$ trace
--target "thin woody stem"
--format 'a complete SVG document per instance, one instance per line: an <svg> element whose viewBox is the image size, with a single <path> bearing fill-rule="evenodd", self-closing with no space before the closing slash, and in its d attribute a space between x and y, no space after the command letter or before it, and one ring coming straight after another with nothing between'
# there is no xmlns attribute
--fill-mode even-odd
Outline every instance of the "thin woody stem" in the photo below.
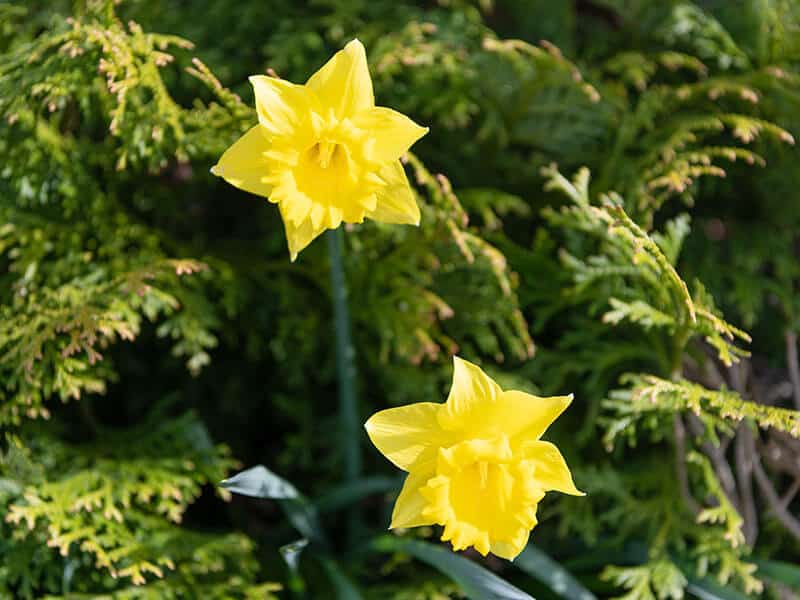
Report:
<svg viewBox="0 0 800 600"><path fill-rule="evenodd" d="M675 470L681 495L690 511L696 515L701 511L701 504L693 497L689 484L688 472L686 458L686 428L682 416L677 413L673 416L673 434L675 453ZM691 332L687 327L683 327L677 333L673 341L673 348L670 378L674 381L679 380L682 375L683 357L686 345L691 336Z"/></svg>
<svg viewBox="0 0 800 600"><path fill-rule="evenodd" d="M798 359L797 344L797 335L795 331L788 329L785 334L786 352L786 359L792 386L794 403L797 410L800 410L800 368Z"/></svg>

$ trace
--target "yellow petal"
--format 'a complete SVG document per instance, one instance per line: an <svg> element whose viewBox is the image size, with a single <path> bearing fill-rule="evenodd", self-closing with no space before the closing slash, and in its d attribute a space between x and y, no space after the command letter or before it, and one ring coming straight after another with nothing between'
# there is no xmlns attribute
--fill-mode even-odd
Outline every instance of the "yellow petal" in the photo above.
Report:
<svg viewBox="0 0 800 600"><path fill-rule="evenodd" d="M247 132L231 146L224 153L217 164L211 169L212 173L223 178L231 184L241 189L261 196L268 197L272 191L273 186L267 182L268 176L266 153L271 149L266 129L260 125L256 125Z"/></svg>
<svg viewBox="0 0 800 600"><path fill-rule="evenodd" d="M345 48L336 53L330 60L307 81L306 86L315 91L324 109L332 108L337 118L353 117L361 111L374 107L374 95L364 47L359 40L355 39L348 43Z"/></svg>
<svg viewBox="0 0 800 600"><path fill-rule="evenodd" d="M567 396L539 397L520 391L505 391L500 399L496 418L503 422L502 426L510 437L517 437L527 440L538 440L552 422L568 407L573 398L571 394Z"/></svg>
<svg viewBox="0 0 800 600"><path fill-rule="evenodd" d="M435 524L434 520L429 517L422 516L422 512L429 503L419 492L420 487L424 486L433 474L433 467L417 469L408 475L394 506L390 529L407 528Z"/></svg>
<svg viewBox="0 0 800 600"><path fill-rule="evenodd" d="M376 193L377 201L374 209L366 213L367 217L379 222L395 224L406 224L419 225L420 219L420 211L402 165L399 160L395 160L381 169L379 175L386 185Z"/></svg>
<svg viewBox="0 0 800 600"><path fill-rule="evenodd" d="M581 496L586 494L577 489L573 481L571 474L563 456L555 445L549 442L538 440L524 443L523 450L526 458L535 464L534 477L537 483L546 491L552 490L572 495Z"/></svg>
<svg viewBox="0 0 800 600"><path fill-rule="evenodd" d="M455 356L455 363L453 383L445 408L438 417L442 427L451 431L458 431L463 437L491 438L502 433L512 439L512 443L538 439L546 429L564 410L571 402L573 396L539 397L519 391L502 391L496 383L477 366Z"/></svg>
<svg viewBox="0 0 800 600"><path fill-rule="evenodd" d="M512 560L522 552L528 543L530 530L519 531L519 534L513 540L507 541L492 541L490 551L497 556L508 560Z"/></svg>
<svg viewBox="0 0 800 600"><path fill-rule="evenodd" d="M259 122L269 134L277 136L290 136L310 126L312 107L317 103L312 91L301 85L297 85L281 79L265 76L251 76L249 80L254 89Z"/></svg>
<svg viewBox="0 0 800 600"><path fill-rule="evenodd" d="M281 201L280 206L290 254L290 258L292 262L296 260L298 254L326 229L325 224L314 225L310 216L299 222L295 222L290 219L287 214L290 204L286 201Z"/></svg>
<svg viewBox="0 0 800 600"><path fill-rule="evenodd" d="M298 192L293 182L290 178L285 178L285 180L275 187L272 193L272 199L280 202L281 215L283 219L298 225L303 221L309 218L314 204L306 195Z"/></svg>
<svg viewBox="0 0 800 600"><path fill-rule="evenodd" d="M375 107L358 113L353 119L354 125L365 132L366 136L372 141L370 154L369 158L378 162L387 162L397 160L419 139L428 132L428 128L420 126L403 114L389 108L381 107Z"/></svg>
<svg viewBox="0 0 800 600"><path fill-rule="evenodd" d="M486 421L491 406L502 393L498 385L476 365L455 356L454 361L454 371L451 389L444 408L439 416L440 423L445 429L467 431L471 432L482 428Z"/></svg>
<svg viewBox="0 0 800 600"><path fill-rule="evenodd" d="M439 447L450 445L450 439L440 427L437 420L437 415L444 405L437 403L423 402L384 410L375 414L366 422L365 427L372 442L380 452L386 456L390 461L403 470L412 471L416 465L424 464L435 459Z"/></svg>

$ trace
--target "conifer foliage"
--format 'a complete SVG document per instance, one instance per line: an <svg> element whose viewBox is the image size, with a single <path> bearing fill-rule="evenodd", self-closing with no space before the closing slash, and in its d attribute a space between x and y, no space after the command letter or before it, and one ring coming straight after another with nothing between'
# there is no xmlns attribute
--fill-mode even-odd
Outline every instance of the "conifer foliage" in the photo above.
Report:
<svg viewBox="0 0 800 600"><path fill-rule="evenodd" d="M597 0L556 3L545 0L206 1L202 10L179 0L0 1L0 598L393 598L397 600L494 597L781 598L800 592L800 439L800 255L800 173L794 141L800 130L800 4L794 0ZM257 122L246 76L259 73L301 82L356 35L367 49L378 104L395 107L432 130L402 161L422 212L420 228L371 223L346 225L345 259L362 416L398 405L445 400L454 353L481 365L502 387L576 398L552 432L586 498L545 499L531 542L513 564L445 552L432 528L384 533L402 480L360 439L338 436L329 257L320 239L289 263L280 218L262 200L227 186L207 172L227 147ZM364 463L361 479L341 484L343 456L356 454ZM270 467L230 476L260 462Z"/></svg>

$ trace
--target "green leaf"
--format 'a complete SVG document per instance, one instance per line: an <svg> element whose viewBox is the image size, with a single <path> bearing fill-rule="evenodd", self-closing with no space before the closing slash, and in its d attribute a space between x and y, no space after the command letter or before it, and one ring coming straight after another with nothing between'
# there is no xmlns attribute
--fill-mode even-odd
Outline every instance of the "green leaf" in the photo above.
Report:
<svg viewBox="0 0 800 600"><path fill-rule="evenodd" d="M399 490L403 482L402 478L379 476L360 478L352 483L347 483L336 487L316 499L314 503L318 510L322 513L339 509L357 501L368 495L385 492Z"/></svg>
<svg viewBox="0 0 800 600"><path fill-rule="evenodd" d="M772 580L782 583L793 588L800 588L800 568L796 565L779 561L757 559L753 561L758 567L758 573Z"/></svg>
<svg viewBox="0 0 800 600"><path fill-rule="evenodd" d="M749 600L746 596L734 589L721 586L709 578L689 578L689 583L686 589L700 600Z"/></svg>
<svg viewBox="0 0 800 600"><path fill-rule="evenodd" d="M0 498L7 496L13 496L21 494L23 489L19 482L13 479L8 478L0 477Z"/></svg>
<svg viewBox="0 0 800 600"><path fill-rule="evenodd" d="M296 596L301 597L305 593L306 587L305 582L300 572L299 565L302 552L309 545L309 540L305 538L301 539L283 546L278 549L289 570L287 585L288 589Z"/></svg>
<svg viewBox="0 0 800 600"><path fill-rule="evenodd" d="M521 590L474 562L437 545L417 540L407 540L386 536L375 541L374 548L386 552L405 552L439 570L459 585L466 596L472 600L534 600L532 596Z"/></svg>
<svg viewBox="0 0 800 600"><path fill-rule="evenodd" d="M278 501L287 517L298 532L306 538L327 547L327 542L314 505L306 498L289 482L272 472L262 465L257 465L220 482L221 487L239 494L253 497L274 499Z"/></svg>
<svg viewBox="0 0 800 600"><path fill-rule="evenodd" d="M336 600L361 600L362 596L356 586L342 570L336 562L326 557L321 557L320 562L333 585Z"/></svg>
<svg viewBox="0 0 800 600"><path fill-rule="evenodd" d="M299 562L302 551L308 546L310 540L303 538L294 542L293 542L280 547L279 552L292 573L297 573L299 568Z"/></svg>
<svg viewBox="0 0 800 600"><path fill-rule="evenodd" d="M262 465L257 465L220 482L220 486L232 492L242 495L261 498L280 499L297 498L299 493L293 485L272 472Z"/></svg>
<svg viewBox="0 0 800 600"><path fill-rule="evenodd" d="M577 579L558 563L532 544L530 542L520 555L512 562L515 566L547 585L551 591L569 600L596 600L595 595L584 587Z"/></svg>

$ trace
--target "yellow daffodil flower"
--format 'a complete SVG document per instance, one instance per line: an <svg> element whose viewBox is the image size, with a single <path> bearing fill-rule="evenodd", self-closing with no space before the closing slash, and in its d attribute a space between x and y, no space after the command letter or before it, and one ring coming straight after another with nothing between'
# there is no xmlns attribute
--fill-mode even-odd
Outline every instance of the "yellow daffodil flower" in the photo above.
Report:
<svg viewBox="0 0 800 600"><path fill-rule="evenodd" d="M267 198L278 205L285 227L291 260L325 229L335 229L342 222L361 223L365 217L387 223L419 224L420 212L399 159L428 129L420 126L404 115L389 108L375 106L372 85L363 44L353 39L302 86L275 77L255 76L249 78L255 93L258 122L226 151L211 171L236 187Z"/></svg>
<svg viewBox="0 0 800 600"><path fill-rule="evenodd" d="M574 485L570 472L557 446L539 439L545 430L570 404L572 396L538 397L519 391L504 391L476 365L456 357L452 387L445 403L425 402L379 411L364 425L372 442L393 464L409 473L394 508L390 529L438 524L444 526L442 540L451 542L456 551L472 546L484 556L489 552L510 560L517 556L526 546L531 529L537 524L537 505L547 491L553 490L574 495L584 495Z"/></svg>

